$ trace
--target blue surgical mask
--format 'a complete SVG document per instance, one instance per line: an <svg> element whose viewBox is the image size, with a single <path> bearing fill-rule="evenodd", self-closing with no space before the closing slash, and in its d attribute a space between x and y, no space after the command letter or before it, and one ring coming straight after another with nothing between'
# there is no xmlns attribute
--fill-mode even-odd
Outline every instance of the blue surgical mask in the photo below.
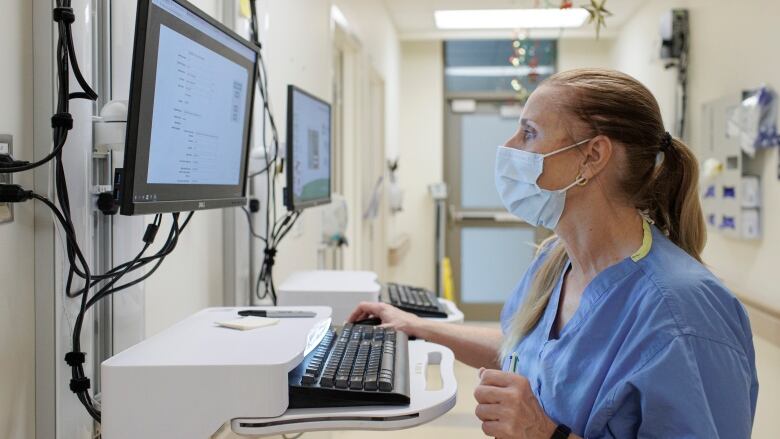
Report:
<svg viewBox="0 0 780 439"><path fill-rule="evenodd" d="M546 190L539 187L537 181L544 169L544 159L553 155L561 153L586 143L592 139L588 139L546 154L540 154L502 146L498 146L495 167L495 182L498 193L504 205L509 212L535 227L539 226L552 230L556 227L564 210L566 193L570 189L576 185L584 184L588 180L580 175L571 185L559 190Z"/></svg>

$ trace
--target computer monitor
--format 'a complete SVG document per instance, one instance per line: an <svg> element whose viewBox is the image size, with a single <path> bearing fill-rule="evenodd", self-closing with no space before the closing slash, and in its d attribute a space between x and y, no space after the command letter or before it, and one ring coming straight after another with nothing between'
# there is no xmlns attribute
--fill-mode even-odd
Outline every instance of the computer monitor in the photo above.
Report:
<svg viewBox="0 0 780 439"><path fill-rule="evenodd" d="M246 177L253 104L259 49L184 0L139 0L133 59L124 165L121 177L121 213L127 215L174 212L245 205Z"/></svg>
<svg viewBox="0 0 780 439"><path fill-rule="evenodd" d="M285 192L285 204L290 212L329 203L331 199L331 106L326 102L290 84L288 88L287 127L287 186Z"/></svg>

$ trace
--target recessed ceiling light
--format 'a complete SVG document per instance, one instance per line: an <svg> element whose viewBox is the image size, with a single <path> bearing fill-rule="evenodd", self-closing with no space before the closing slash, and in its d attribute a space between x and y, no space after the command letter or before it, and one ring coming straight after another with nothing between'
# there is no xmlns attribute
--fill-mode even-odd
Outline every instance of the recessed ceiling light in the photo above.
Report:
<svg viewBox="0 0 780 439"><path fill-rule="evenodd" d="M499 9L477 10L440 10L434 12L437 29L519 29L542 28L569 28L583 26L589 15L588 11L582 8L570 8L566 9L550 8L543 8L539 9Z"/></svg>
<svg viewBox="0 0 780 439"><path fill-rule="evenodd" d="M331 20L340 26L345 29L349 29L349 23L346 17L340 9L335 5L331 5Z"/></svg>

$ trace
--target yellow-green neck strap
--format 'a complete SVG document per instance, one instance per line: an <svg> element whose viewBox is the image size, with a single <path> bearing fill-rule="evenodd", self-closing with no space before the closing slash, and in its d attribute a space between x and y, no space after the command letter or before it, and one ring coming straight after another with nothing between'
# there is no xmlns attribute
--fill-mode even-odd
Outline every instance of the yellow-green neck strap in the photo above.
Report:
<svg viewBox="0 0 780 439"><path fill-rule="evenodd" d="M646 257L650 250L652 246L653 240L652 235L652 231L649 222L643 218L643 239L641 247L630 257L635 263Z"/></svg>

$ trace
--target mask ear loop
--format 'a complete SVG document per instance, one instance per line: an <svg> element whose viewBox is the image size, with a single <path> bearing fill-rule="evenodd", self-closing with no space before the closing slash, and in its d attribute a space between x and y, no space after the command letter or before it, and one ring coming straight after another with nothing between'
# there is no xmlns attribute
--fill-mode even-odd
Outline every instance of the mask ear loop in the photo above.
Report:
<svg viewBox="0 0 780 439"><path fill-rule="evenodd" d="M542 158L547 158L560 153L570 150L574 148L582 145L592 140L593 140L593 138L589 138L568 146L562 148L555 151L550 152L546 154L542 154Z"/></svg>
<svg viewBox="0 0 780 439"><path fill-rule="evenodd" d="M575 186L579 186L581 187L587 185L589 181L589 179L585 177L580 173L573 183L562 189L557 192L564 193L566 192ZM550 153L546 154L542 156L544 158L572 149L588 142L595 138L590 138L581 141L569 146Z"/></svg>
<svg viewBox="0 0 780 439"><path fill-rule="evenodd" d="M575 181L566 187L562 189L561 188L558 192L564 193L576 186L580 186L581 187L587 185L590 179L585 177L581 174L579 174Z"/></svg>

